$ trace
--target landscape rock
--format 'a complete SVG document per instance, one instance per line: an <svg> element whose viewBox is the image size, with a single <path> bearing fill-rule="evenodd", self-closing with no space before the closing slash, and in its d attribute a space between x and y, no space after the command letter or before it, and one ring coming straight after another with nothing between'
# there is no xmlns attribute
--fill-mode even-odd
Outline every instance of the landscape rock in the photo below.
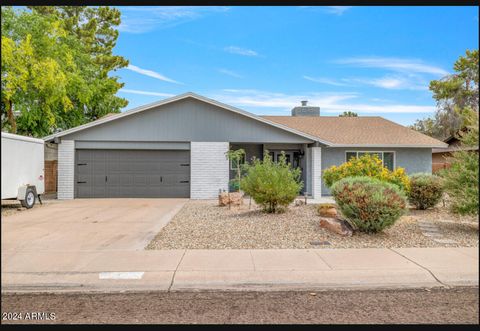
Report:
<svg viewBox="0 0 480 331"><path fill-rule="evenodd" d="M349 237L353 235L353 230L349 224L345 221L340 219L327 217L324 217L320 218L320 227L324 228L330 231L343 236L347 236Z"/></svg>
<svg viewBox="0 0 480 331"><path fill-rule="evenodd" d="M239 192L232 192L234 193L229 193L229 202L231 205L238 206L243 204L243 193Z"/></svg>
<svg viewBox="0 0 480 331"><path fill-rule="evenodd" d="M337 211L335 207L329 207L327 208L321 208L319 209L319 213L321 217L334 218L337 216Z"/></svg>
<svg viewBox="0 0 480 331"><path fill-rule="evenodd" d="M227 192L223 192L218 195L219 202L219 206L227 206L229 203L229 193Z"/></svg>

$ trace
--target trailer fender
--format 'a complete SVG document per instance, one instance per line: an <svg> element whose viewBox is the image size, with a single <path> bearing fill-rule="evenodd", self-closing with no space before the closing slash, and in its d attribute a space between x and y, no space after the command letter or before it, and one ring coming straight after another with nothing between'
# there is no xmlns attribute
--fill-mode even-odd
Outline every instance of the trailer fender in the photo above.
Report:
<svg viewBox="0 0 480 331"><path fill-rule="evenodd" d="M33 189L33 190L36 197L37 195L36 187L33 185L24 185L19 187L17 196L17 200L24 200L26 195L27 189L29 189L29 188Z"/></svg>

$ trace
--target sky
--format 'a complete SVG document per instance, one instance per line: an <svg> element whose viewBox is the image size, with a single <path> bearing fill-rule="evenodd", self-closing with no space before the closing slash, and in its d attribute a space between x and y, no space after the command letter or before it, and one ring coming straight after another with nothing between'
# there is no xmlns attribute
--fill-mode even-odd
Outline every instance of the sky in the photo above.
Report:
<svg viewBox="0 0 480 331"><path fill-rule="evenodd" d="M478 7L395 7L347 6L243 7L118 7L122 14L120 33L114 53L126 57L130 62L129 66L113 73L126 85L118 93L130 102L125 110L140 106L186 92L194 92L260 115L290 115L290 109L307 99L310 106L320 106L321 116L336 116L344 111L355 111L361 116L381 116L404 125L410 125L416 120L432 115L435 110L435 102L428 88L429 82L453 73L453 63L468 49L478 49Z"/></svg>

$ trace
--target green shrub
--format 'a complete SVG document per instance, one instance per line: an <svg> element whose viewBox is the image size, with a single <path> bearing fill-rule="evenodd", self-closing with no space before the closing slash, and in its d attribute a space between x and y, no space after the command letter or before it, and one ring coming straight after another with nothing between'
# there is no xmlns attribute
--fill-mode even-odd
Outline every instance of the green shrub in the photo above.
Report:
<svg viewBox="0 0 480 331"><path fill-rule="evenodd" d="M284 153L283 152L278 162L273 162L267 150L265 151L263 161L255 159L252 164L246 166L246 174L241 180L241 188L247 195L251 196L256 203L262 206L265 211L271 213L275 212L289 205L298 195L304 183L300 181L301 172L300 169L293 169L286 161Z"/></svg>
<svg viewBox="0 0 480 331"><path fill-rule="evenodd" d="M450 207L454 213L457 213L463 215L478 215L479 205L479 164L478 153L470 151L457 151L449 161L451 165L450 167L440 172L440 174L444 180L444 191L448 194L450 202Z"/></svg>
<svg viewBox="0 0 480 331"><path fill-rule="evenodd" d="M409 179L403 168L399 167L392 171L383 166L382 161L375 155L366 154L358 158L353 158L339 166L333 166L325 170L323 174L323 178L327 187L331 187L336 182L344 178L351 177L365 176L378 179L382 181L389 182L397 185L401 188L407 191L409 187Z"/></svg>
<svg viewBox="0 0 480 331"><path fill-rule="evenodd" d="M478 215L479 207L479 161L478 156L479 136L479 111L468 107L462 110L464 120L466 128L465 132L459 132L459 137L462 147L471 148L471 150L463 150L454 152L452 158L449 159L451 166L440 173L444 180L444 188L451 202L450 206L453 212L463 215Z"/></svg>
<svg viewBox="0 0 480 331"><path fill-rule="evenodd" d="M439 202L442 197L443 193L443 187L441 178L437 176L425 173L418 173L410 176L410 187L407 193L408 201L418 209L423 210L433 207Z"/></svg>
<svg viewBox="0 0 480 331"><path fill-rule="evenodd" d="M361 231L369 233L373 233L378 232L394 224L405 211L406 207L406 198L402 190L396 185L372 178L363 176L365 177L348 177L340 180L335 183L332 188L332 193L339 208L344 216Z"/></svg>

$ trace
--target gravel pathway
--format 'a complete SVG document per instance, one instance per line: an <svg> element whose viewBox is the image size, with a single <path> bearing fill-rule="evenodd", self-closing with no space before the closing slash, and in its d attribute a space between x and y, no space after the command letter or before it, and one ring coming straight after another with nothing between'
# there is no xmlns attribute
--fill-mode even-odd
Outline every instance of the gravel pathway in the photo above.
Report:
<svg viewBox="0 0 480 331"><path fill-rule="evenodd" d="M146 249L239 249L296 248L352 248L375 247L430 247L455 246L474 247L478 246L478 221L473 218L465 218L459 219L460 223L444 210L438 208L426 211L411 211L400 219L395 225L381 233L370 235L356 232L352 237L341 237L319 227L319 219L315 205L291 206L284 214L267 214L262 212L252 202L252 209L248 208L248 202L240 208L219 207L214 200L206 201L190 200L167 226L162 229ZM418 224L418 220L435 224L444 239L449 239L457 243L433 241L431 237L425 236ZM311 242L321 242L323 245L312 245ZM450 220L453 222L439 222L435 220Z"/></svg>

